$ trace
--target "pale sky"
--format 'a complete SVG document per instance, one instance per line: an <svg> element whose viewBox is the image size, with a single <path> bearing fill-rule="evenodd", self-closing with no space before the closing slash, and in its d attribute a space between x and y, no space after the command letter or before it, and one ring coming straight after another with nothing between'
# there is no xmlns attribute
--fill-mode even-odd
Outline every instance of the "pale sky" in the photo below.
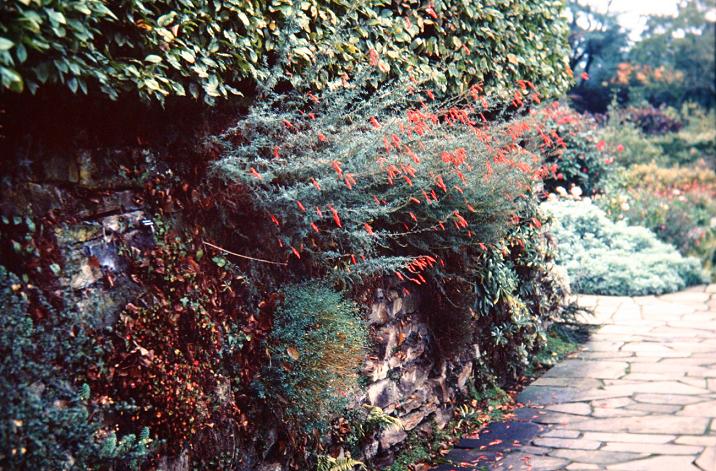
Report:
<svg viewBox="0 0 716 471"><path fill-rule="evenodd" d="M610 11L619 14L619 19L620 23L626 30L630 31L630 38L635 41L639 36L645 25L645 15L676 15L678 0L613 0L610 7ZM609 0L581 0L597 9L603 12L609 4Z"/></svg>

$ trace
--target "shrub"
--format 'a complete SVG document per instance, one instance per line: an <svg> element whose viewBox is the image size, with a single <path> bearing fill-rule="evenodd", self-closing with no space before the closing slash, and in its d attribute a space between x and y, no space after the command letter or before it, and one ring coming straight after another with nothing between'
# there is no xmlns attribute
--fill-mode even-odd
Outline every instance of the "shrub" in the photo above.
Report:
<svg viewBox="0 0 716 471"><path fill-rule="evenodd" d="M641 107L630 107L624 110L624 121L634 124L639 129L647 135L662 134L679 131L683 127L683 123L679 120L677 111L672 108L667 109L663 108L656 108L652 106L645 106Z"/></svg>
<svg viewBox="0 0 716 471"><path fill-rule="evenodd" d="M614 160L613 156L618 146L609 146L600 140L595 120L588 115L583 115L565 106L556 106L545 107L535 114L535 132L532 145L534 151L543 155L546 163L553 165L553 177L545 179L545 190L552 191L558 186L579 186L588 196L600 191L603 179L607 176L610 163Z"/></svg>
<svg viewBox="0 0 716 471"><path fill-rule="evenodd" d="M265 222L259 258L316 265L334 276L355 280L376 274L389 274L421 286L430 267L442 266L438 258L449 255L467 259L464 247L480 252L499 241L513 223L519 197L528 192L534 175L542 170L525 151L512 143L525 131L514 125L517 135L509 133L510 125L477 125L467 107L440 108L440 104L429 105L422 94L395 85L369 98L361 95L365 90L350 88L324 94L316 105L284 100L259 102L244 119L220 138L224 156L214 165L215 173L237 187L237 191L248 195L255 215Z"/></svg>
<svg viewBox="0 0 716 471"><path fill-rule="evenodd" d="M468 102L453 102L449 108L430 100L430 94L398 83L371 96L357 85L318 96L257 104L242 121L218 140L224 155L214 165L215 173L235 188L234 195L224 203L226 221L262 221L260 244L253 241L256 235L237 225L244 255L290 266L293 273L319 274L344 283L358 282L382 275L419 290L431 312L429 320L441 354L448 358L458 354L481 336L484 345L497 346L490 364L502 377L511 377L523 368L530 349L540 342L540 324L548 315L553 280L546 265L551 257L540 241L542 218L537 212L532 185L547 172L539 158L518 144L529 135L531 118L509 122L483 123L480 114L482 96L477 96L478 110Z"/></svg>
<svg viewBox="0 0 716 471"><path fill-rule="evenodd" d="M312 434L315 430L325 433L331 419L337 417L353 397L358 387L358 370L363 361L367 344L367 327L359 315L357 305L321 282L313 282L289 286L283 292L286 301L275 311L273 328L266 344L271 357L269 363L264 366L256 385L261 395L269 401L269 408L284 422L304 433Z"/></svg>
<svg viewBox="0 0 716 471"><path fill-rule="evenodd" d="M63 84L73 92L87 92L97 86L113 99L123 92L138 93L141 97L162 100L168 96L190 95L212 104L216 98L230 96L273 77L283 76L298 88L321 88L353 72L357 64L376 61L384 76L395 77L410 71L430 75L438 87L456 94L481 81L492 91L504 90L521 77L541 84L554 95L568 87L566 23L561 14L562 2L489 2L476 4L451 0L435 3L414 0L399 2L376 0L351 4L336 0L250 2L245 0L218 2L202 0L143 2L136 0L110 3L86 0L51 0L43 2L7 1L0 10L0 81L5 89L33 92L46 83ZM308 67L314 71L306 80Z"/></svg>
<svg viewBox="0 0 716 471"><path fill-rule="evenodd" d="M604 212L586 200L581 202L567 201L556 201L544 203L543 207L554 215L552 230L559 247L557 262L567 269L573 290L582 293L614 295L637 295L658 294L675 291L706 280L697 259L682 257L673 247L658 240L652 232L645 228L636 226L628 226L623 222L614 223L607 218Z"/></svg>
<svg viewBox="0 0 716 471"><path fill-rule="evenodd" d="M119 438L102 424L101 406L90 402L90 390L87 384L80 385L78 380L99 362L95 345L87 335L75 314L70 311L58 312L48 304L38 290L0 267L0 303L3 307L3 313L0 317L0 393L3 403L0 419L0 466L4 469L106 469L117 466L136 468L146 457L151 447L148 428L139 435L128 434Z"/></svg>
<svg viewBox="0 0 716 471"><path fill-rule="evenodd" d="M716 229L714 217L716 213L716 172L704 166L664 168L653 164L634 166L615 175L609 185L606 194L595 202L614 220L625 220L632 224L646 227L655 233L659 239L673 245L682 253L700 257L706 266L711 266L716 254Z"/></svg>
<svg viewBox="0 0 716 471"><path fill-rule="evenodd" d="M600 133L600 137L603 139L607 146L613 149L619 148L621 152L616 153L615 159L615 163L621 166L627 167L635 164L645 164L654 162L659 163L664 163L667 159L662 150L653 140L648 138L635 126L629 123L620 123L610 119Z"/></svg>

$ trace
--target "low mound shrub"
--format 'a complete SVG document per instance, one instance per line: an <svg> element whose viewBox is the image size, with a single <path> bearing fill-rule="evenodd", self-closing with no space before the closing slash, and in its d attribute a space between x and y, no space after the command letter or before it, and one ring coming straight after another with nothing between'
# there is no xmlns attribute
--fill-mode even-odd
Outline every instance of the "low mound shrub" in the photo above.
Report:
<svg viewBox="0 0 716 471"><path fill-rule="evenodd" d="M589 200L575 201L547 201L541 206L554 217L551 228L558 245L557 263L565 267L569 275L572 289L580 293L611 295L638 295L659 294L676 291L688 286L704 282L705 277L698 259L681 256L674 247L658 240L654 233L643 227L629 226L622 221L616 223L607 218L606 214Z"/></svg>
<svg viewBox="0 0 716 471"><path fill-rule="evenodd" d="M367 326L360 315L358 306L330 287L317 281L287 287L282 291L286 301L275 311L273 328L266 344L270 357L270 362L264 366L255 384L261 398L266 398L270 409L284 422L294 427L301 433L312 434L316 431L326 434L330 421L340 415L358 390L359 369L366 353L367 343Z"/></svg>

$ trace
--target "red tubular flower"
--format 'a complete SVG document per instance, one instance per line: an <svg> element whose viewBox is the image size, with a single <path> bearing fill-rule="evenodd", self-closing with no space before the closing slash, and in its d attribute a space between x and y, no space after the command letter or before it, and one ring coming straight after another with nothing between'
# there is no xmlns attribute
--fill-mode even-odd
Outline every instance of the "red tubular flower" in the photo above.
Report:
<svg viewBox="0 0 716 471"><path fill-rule="evenodd" d="M366 231L369 235L373 235L374 233L372 228L370 224L366 223L365 222L364 227Z"/></svg>
<svg viewBox="0 0 716 471"><path fill-rule="evenodd" d="M301 258L300 254L297 249L292 246L291 245L291 249L294 255L299 259Z"/></svg>
<svg viewBox="0 0 716 471"><path fill-rule="evenodd" d="M340 228L342 228L342 224L338 213L335 208L334 209L331 205L330 209L332 213L332 216L336 225Z"/></svg>
<svg viewBox="0 0 716 471"><path fill-rule="evenodd" d="M273 154L274 158L278 158L279 156L279 150L280 150L279 146L275 146L273 149Z"/></svg>
<svg viewBox="0 0 716 471"><path fill-rule="evenodd" d="M306 212L306 208L304 206L301 202L300 200L296 200L297 205L299 209L303 212Z"/></svg>
<svg viewBox="0 0 716 471"><path fill-rule="evenodd" d="M434 19L437 19L438 17L437 13L435 11L432 6L433 5L428 5L430 6L426 7L426 13Z"/></svg>
<svg viewBox="0 0 716 471"><path fill-rule="evenodd" d="M319 184L315 179L316 178L311 178L311 182L315 188L319 191L321 191L321 188Z"/></svg>
<svg viewBox="0 0 716 471"><path fill-rule="evenodd" d="M416 222L418 221L417 218L413 212L409 212L410 217Z"/></svg>
<svg viewBox="0 0 716 471"><path fill-rule="evenodd" d="M319 131L318 136L319 141L324 142L328 141L327 140L326 136L322 133L320 133Z"/></svg>
<svg viewBox="0 0 716 471"><path fill-rule="evenodd" d="M272 222L278 226L280 226L280 222L277 217L273 214L270 214L270 218Z"/></svg>
<svg viewBox="0 0 716 471"><path fill-rule="evenodd" d="M331 165L334 170L335 170L339 177L342 177L343 173L343 172L340 166L341 165L339 161L334 160Z"/></svg>
<svg viewBox="0 0 716 471"><path fill-rule="evenodd" d="M369 121L370 121L370 123L375 129L379 129L380 127L380 125L378 121L375 117L371 117Z"/></svg>
<svg viewBox="0 0 716 471"><path fill-rule="evenodd" d="M318 227L315 223L311 223L310 225L313 230L317 233L320 233L320 231Z"/></svg>
<svg viewBox="0 0 716 471"><path fill-rule="evenodd" d="M263 178L257 171L254 167L251 167L250 169L250 173L256 178L260 180Z"/></svg>

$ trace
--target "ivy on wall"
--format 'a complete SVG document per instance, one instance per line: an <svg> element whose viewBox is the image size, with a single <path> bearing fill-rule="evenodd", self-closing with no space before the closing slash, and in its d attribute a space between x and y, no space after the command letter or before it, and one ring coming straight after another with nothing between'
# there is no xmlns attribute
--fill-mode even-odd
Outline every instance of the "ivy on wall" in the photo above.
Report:
<svg viewBox="0 0 716 471"><path fill-rule="evenodd" d="M169 96L190 96L210 104L270 79L288 80L294 87L320 89L349 77L357 64L374 63L382 75L375 81L409 73L431 78L436 88L451 94L462 93L481 81L488 92L501 93L523 78L539 85L544 94L557 94L569 85L569 71L566 61L566 24L562 17L563 1L486 0L479 2L464 0L364 0L357 2L342 0L177 0L104 2L97 0L10 0L0 7L0 82L5 90L34 92L46 84L62 84L75 93L91 93L98 89L115 100L121 93L138 94L142 99L162 101Z"/></svg>

